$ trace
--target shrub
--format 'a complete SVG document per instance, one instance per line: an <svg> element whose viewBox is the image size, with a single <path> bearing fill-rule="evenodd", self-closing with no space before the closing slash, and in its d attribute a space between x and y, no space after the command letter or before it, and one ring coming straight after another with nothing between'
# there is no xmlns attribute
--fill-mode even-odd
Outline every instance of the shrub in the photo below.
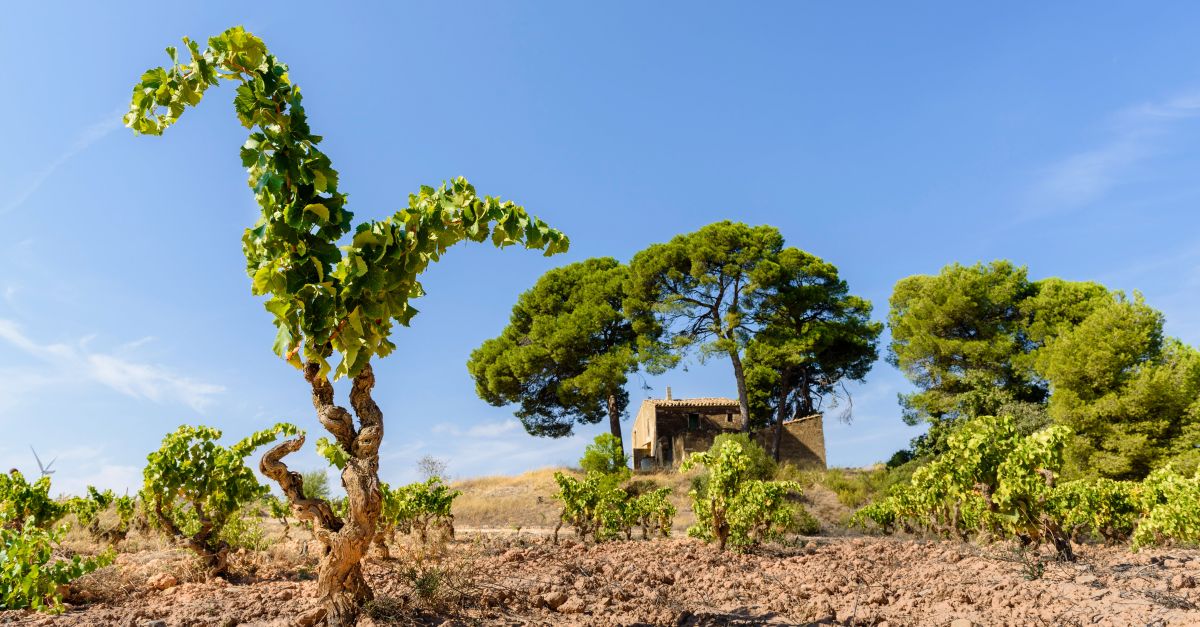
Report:
<svg viewBox="0 0 1200 627"><path fill-rule="evenodd" d="M1139 522L1133 536L1132 546L1136 550L1144 546L1172 543L1190 545L1200 544L1200 472L1188 478L1180 474L1170 467L1152 471L1142 484L1140 503L1143 517Z"/></svg>
<svg viewBox="0 0 1200 627"><path fill-rule="evenodd" d="M281 423L270 429L258 432L228 448L216 443L222 432L212 428L183 426L165 437L159 450L149 454L144 473L147 507L153 514L153 521L169 534L184 541L202 560L210 576L220 575L227 570L230 544L223 536L224 528L243 506L263 497L267 492L244 461L255 449L276 439L280 434L293 435L299 431L292 425Z"/></svg>
<svg viewBox="0 0 1200 627"><path fill-rule="evenodd" d="M305 499L321 499L328 500L330 497L330 492L328 476L326 470L314 470L301 473L303 485L303 494Z"/></svg>
<svg viewBox="0 0 1200 627"><path fill-rule="evenodd" d="M64 516L69 510L65 504L57 502L49 496L50 478L46 475L31 483L26 481L22 473L14 469L7 474L0 474L0 517L4 522L0 523L11 528L23 527L28 519L32 519L34 525L40 528L47 528Z"/></svg>
<svg viewBox="0 0 1200 627"><path fill-rule="evenodd" d="M637 495L634 499L632 507L635 513L634 517L636 524L640 525L644 539L648 539L652 532L656 532L663 537L669 537L674 517L677 512L676 508L669 500L671 488L660 488Z"/></svg>
<svg viewBox="0 0 1200 627"><path fill-rule="evenodd" d="M622 446L621 441L608 432L596 437L593 443L587 446L580 462L580 466L586 474L595 473L606 476L617 478L618 482L626 479L631 475Z"/></svg>
<svg viewBox="0 0 1200 627"><path fill-rule="evenodd" d="M636 484L621 486L611 474L589 473L581 480L557 471L554 476L560 490L555 495L564 505L554 533L554 542L558 542L558 533L563 525L571 526L578 537L585 538L590 537L596 542L623 537L631 540L633 528L641 526L643 538L648 538L653 531L665 537L669 536L676 509L669 501L670 487L644 491Z"/></svg>
<svg viewBox="0 0 1200 627"><path fill-rule="evenodd" d="M1140 500L1141 486L1138 482L1120 481L1103 478L1078 480L1062 483L1054 488L1050 506L1053 515L1057 517L1065 533L1075 541L1088 537L1102 539L1109 544L1127 541L1133 532L1141 513Z"/></svg>
<svg viewBox="0 0 1200 627"><path fill-rule="evenodd" d="M863 525L869 520L889 532L897 525L928 529L936 533L966 538L985 532L1003 537L1017 537L1027 541L1050 540L1062 558L1073 559L1068 538L1054 512L1051 501L1057 470L1061 467L1063 449L1070 430L1057 425L1025 436L1021 434L1012 418L983 416L964 421L945 438L945 452L915 471L910 482L893 490L892 495L861 510L852 519L852 524Z"/></svg>
<svg viewBox="0 0 1200 627"><path fill-rule="evenodd" d="M98 556L85 558L77 555L68 560L52 559L54 548L66 533L67 525L52 529L41 528L32 516L19 523L0 515L0 610L23 609L58 612L63 609L59 587L81 576L111 564L116 554L110 550Z"/></svg>
<svg viewBox="0 0 1200 627"><path fill-rule="evenodd" d="M593 443L586 448L580 463L585 472L584 479L578 479L556 471L554 478L560 489L555 495L564 505L553 535L556 543L562 525L570 525L580 538L592 537L596 542L621 537L631 540L633 528L641 526L644 538L648 538L653 530L668 537L676 510L669 500L670 488L648 489L643 482L629 482L632 474L627 464L620 440L607 433L596 437Z"/></svg>
<svg viewBox="0 0 1200 627"><path fill-rule="evenodd" d="M454 537L454 517L452 511L453 501L462 493L444 484L440 477L434 476L424 481L392 489L385 483L381 483L382 509L374 543L386 557L388 553L385 538L394 536L397 532L405 534L415 534L422 544L428 544L430 530L440 529L449 537Z"/></svg>
<svg viewBox="0 0 1200 627"><path fill-rule="evenodd" d="M75 497L67 501L67 507L95 539L115 543L125 538L135 513L136 506L132 497L127 496L117 497L112 490L99 491L92 486L88 486L86 497ZM115 507L118 520L115 525L107 529L101 527L102 514L111 507Z"/></svg>
<svg viewBox="0 0 1200 627"><path fill-rule="evenodd" d="M694 488L690 493L697 522L687 530L689 535L717 543L718 551L730 546L738 550L745 550L778 535L790 527L794 519L793 511L786 498L789 493L800 493L800 485L794 482L770 482L755 477L763 468L755 465L755 458L737 438L730 438L715 444L709 451L690 455L681 466L683 473L700 464L706 468L708 480L703 492Z"/></svg>
<svg viewBox="0 0 1200 627"><path fill-rule="evenodd" d="M268 494L263 497L263 503L268 514L280 522L284 530L283 534L285 538L289 536L290 532L289 516L292 514L290 504L287 500L271 494Z"/></svg>

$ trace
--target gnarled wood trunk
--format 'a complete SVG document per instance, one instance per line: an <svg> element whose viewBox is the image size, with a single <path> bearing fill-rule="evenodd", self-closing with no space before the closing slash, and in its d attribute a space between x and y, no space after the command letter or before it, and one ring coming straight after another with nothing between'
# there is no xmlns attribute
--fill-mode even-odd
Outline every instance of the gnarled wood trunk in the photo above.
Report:
<svg viewBox="0 0 1200 627"><path fill-rule="evenodd" d="M367 365L353 380L349 401L359 421L357 427L349 411L333 403L333 388L327 378L319 376L319 366L310 362L306 367L305 377L312 387L313 403L321 423L350 456L340 474L347 495L348 513L345 521L335 515L329 503L324 499L304 499L302 475L289 469L280 459L302 447L304 436L282 442L268 451L260 463L261 471L280 485L298 518L312 522L315 535L323 548L318 567L318 594L321 599L325 624L335 627L354 626L363 605L374 597L362 573L361 562L375 537L382 504L382 498L378 476L378 451L383 435L382 413L370 395L375 382L371 366Z"/></svg>

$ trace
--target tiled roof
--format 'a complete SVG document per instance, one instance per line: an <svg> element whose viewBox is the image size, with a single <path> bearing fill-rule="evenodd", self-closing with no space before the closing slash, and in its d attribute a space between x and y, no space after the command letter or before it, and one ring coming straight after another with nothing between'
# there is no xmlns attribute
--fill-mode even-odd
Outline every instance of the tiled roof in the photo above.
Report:
<svg viewBox="0 0 1200 627"><path fill-rule="evenodd" d="M705 397L703 398L679 399L647 399L643 401L644 404L648 403L658 407L678 407L701 406L727 406L731 405L735 406L740 403L737 399L717 397Z"/></svg>

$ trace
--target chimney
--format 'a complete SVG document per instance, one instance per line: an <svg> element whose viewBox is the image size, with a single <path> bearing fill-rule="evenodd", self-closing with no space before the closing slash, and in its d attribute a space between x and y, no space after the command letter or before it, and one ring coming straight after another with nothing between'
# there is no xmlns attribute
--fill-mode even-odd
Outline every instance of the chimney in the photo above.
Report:
<svg viewBox="0 0 1200 627"><path fill-rule="evenodd" d="M669 401L672 400L672 394L670 386L666 386L666 393L665 400Z"/></svg>

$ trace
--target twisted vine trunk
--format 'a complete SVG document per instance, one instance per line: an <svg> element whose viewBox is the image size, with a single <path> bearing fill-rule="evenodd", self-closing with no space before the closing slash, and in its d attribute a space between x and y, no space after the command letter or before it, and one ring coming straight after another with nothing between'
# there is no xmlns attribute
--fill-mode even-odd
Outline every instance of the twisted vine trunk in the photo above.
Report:
<svg viewBox="0 0 1200 627"><path fill-rule="evenodd" d="M323 499L305 499L303 493L303 481L300 474L290 470L280 459L304 446L304 435L282 442L267 452L259 465L263 474L279 483L298 518L312 522L315 535L323 548L318 567L318 595L322 603L319 615L312 617L332 627L347 627L355 624L362 606L374 596L362 573L361 562L375 537L382 504L382 497L378 476L378 451L383 435L383 416L370 394L375 382L371 366L367 365L353 380L349 403L358 419L357 427L349 411L333 402L334 390L327 378L319 375L319 365L310 362L305 368L305 377L312 389L312 400L320 422L349 456L340 476L347 495L348 513L345 521L335 515L329 503Z"/></svg>

